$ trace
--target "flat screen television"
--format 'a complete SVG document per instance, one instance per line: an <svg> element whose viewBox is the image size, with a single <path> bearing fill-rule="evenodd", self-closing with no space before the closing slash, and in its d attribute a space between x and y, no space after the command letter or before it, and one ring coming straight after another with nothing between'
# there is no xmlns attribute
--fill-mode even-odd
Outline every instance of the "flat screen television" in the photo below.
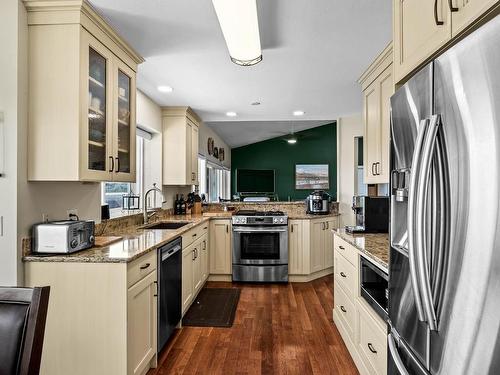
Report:
<svg viewBox="0 0 500 375"><path fill-rule="evenodd" d="M275 193L275 170L271 170L243 169L236 169L236 187L238 193Z"/></svg>

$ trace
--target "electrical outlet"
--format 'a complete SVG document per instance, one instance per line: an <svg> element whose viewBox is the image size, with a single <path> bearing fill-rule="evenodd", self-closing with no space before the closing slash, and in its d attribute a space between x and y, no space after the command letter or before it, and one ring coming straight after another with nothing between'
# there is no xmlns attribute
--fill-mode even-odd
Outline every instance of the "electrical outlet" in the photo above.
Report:
<svg viewBox="0 0 500 375"><path fill-rule="evenodd" d="M46 213L42 213L42 222L46 222L49 221L49 215Z"/></svg>
<svg viewBox="0 0 500 375"><path fill-rule="evenodd" d="M68 219L72 220L74 219L76 220L78 216L78 210L76 209L70 209L66 211L68 212L67 213Z"/></svg>

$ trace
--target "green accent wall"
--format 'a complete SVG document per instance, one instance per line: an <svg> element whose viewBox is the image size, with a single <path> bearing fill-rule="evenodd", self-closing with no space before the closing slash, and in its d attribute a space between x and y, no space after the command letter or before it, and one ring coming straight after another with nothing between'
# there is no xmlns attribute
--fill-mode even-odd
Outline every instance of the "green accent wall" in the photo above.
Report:
<svg viewBox="0 0 500 375"><path fill-rule="evenodd" d="M295 190L295 164L328 164L330 185L328 192L332 196L332 200L336 200L337 188L337 145L336 122L329 124L295 133L298 140L296 144L290 144L286 142L287 135L236 148L231 150L231 178L232 194L236 193L235 177L237 169L275 169L275 175L276 192L280 201L287 201L289 196L291 200L305 199L312 190Z"/></svg>

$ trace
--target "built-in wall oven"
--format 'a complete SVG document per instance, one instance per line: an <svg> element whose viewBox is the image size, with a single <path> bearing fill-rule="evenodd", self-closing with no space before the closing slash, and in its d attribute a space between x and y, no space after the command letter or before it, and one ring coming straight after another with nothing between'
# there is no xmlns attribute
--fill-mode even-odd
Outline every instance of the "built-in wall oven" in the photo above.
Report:
<svg viewBox="0 0 500 375"><path fill-rule="evenodd" d="M281 211L263 212L244 210L240 210L232 217L233 231L232 257L233 281L250 282L288 282L288 218Z"/></svg>
<svg viewBox="0 0 500 375"><path fill-rule="evenodd" d="M388 274L382 269L360 255L360 294L384 321L386 321L388 317Z"/></svg>

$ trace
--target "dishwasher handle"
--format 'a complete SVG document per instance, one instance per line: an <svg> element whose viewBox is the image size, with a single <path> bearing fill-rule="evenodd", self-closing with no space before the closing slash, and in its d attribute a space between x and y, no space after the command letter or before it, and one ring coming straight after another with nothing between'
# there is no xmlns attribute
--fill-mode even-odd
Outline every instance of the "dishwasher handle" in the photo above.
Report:
<svg viewBox="0 0 500 375"><path fill-rule="evenodd" d="M162 261L163 261L174 255L177 252L182 250L182 246L179 244L172 247L168 247L160 248L161 260Z"/></svg>

